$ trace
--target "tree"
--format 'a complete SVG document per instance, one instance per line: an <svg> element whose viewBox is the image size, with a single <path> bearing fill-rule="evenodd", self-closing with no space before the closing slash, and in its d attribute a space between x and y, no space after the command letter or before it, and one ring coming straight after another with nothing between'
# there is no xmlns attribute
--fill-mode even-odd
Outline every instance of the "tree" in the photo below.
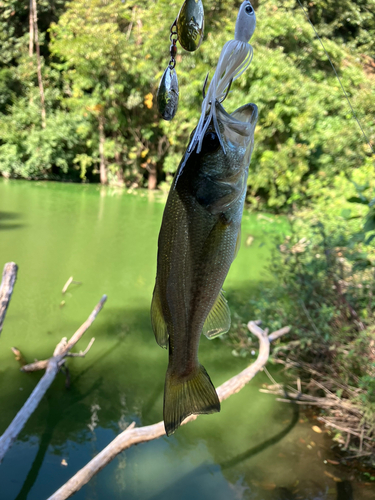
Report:
<svg viewBox="0 0 375 500"><path fill-rule="evenodd" d="M88 9L85 0L72 0L47 33L46 19L53 19L43 0L38 1L47 121L51 129L45 133L39 129L34 98L37 76L26 55L29 19L17 9L14 15L0 11L0 20L9 38L1 58L9 66L0 68L0 135L0 168L4 175L32 178L65 178L97 181L101 171L101 181L153 188L162 181L170 182L200 114L203 82L208 70L212 77L222 46L233 36L236 13L232 2L205 0L205 38L198 52L188 53L179 48L176 67L180 88L179 110L172 123L163 121L157 113L155 100L158 84L169 59L169 28L180 7L180 2L171 3L147 1L143 3L93 0ZM373 162L373 157L356 123L325 53L296 0L262 0L257 7L258 27L253 38L254 58L249 69L234 85L225 105L229 111L251 100L259 106L259 117L255 140L256 144L249 176L248 202L256 206L265 205L277 211L291 204L301 204L318 195L321 189L333 186L335 177L341 172L351 175L353 169L367 169ZM375 135L373 94L375 85L369 53L363 58L362 53L368 46L344 22L345 9L358 8L358 33L364 33L372 21L364 12L372 7L374 0L340 4L336 17L332 0L320 0L307 6L369 140L374 142ZM55 122L65 126L64 137L55 129ZM345 27L346 39L336 28L341 23ZM7 0L12 9L19 5L16 0ZM56 0L55 5L61 12L63 2ZM41 157L39 150L49 150Z"/></svg>

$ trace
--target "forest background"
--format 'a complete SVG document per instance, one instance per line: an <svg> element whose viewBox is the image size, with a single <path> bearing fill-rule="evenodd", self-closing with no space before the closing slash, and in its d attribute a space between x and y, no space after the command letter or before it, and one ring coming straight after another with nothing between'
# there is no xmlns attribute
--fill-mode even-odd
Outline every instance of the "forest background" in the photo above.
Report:
<svg viewBox="0 0 375 500"><path fill-rule="evenodd" d="M242 319L258 316L274 329L289 324L293 325L293 343L279 348L275 357L285 364L297 363L307 382L312 373L319 374L319 381L361 413L356 424L373 445L375 429L375 156L358 126L324 50L297 0L252 1L257 13L257 28L253 38L254 58L246 73L235 83L226 103L229 112L248 102L255 102L260 110L248 183L247 204L250 209L290 214L291 234L279 244L272 264L273 284L266 284L258 298L243 298L243 317L239 315L232 341L235 353L246 356L252 348ZM154 102L160 78L169 60L169 28L183 2L120 0L29 0L0 0L0 173L5 177L114 184L131 188L168 189L200 112L203 82L208 71L212 77L223 44L233 37L237 8L241 2L205 0L205 39L197 53L178 52L177 67L180 89L179 109L172 123L161 120ZM375 0L302 0L301 2L322 39L370 143L375 144ZM31 12L36 5L38 33Z"/></svg>

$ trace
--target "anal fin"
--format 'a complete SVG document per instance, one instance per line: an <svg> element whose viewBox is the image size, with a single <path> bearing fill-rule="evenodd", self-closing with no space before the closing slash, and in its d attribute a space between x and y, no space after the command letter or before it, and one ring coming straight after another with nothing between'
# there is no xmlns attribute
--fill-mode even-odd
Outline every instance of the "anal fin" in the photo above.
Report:
<svg viewBox="0 0 375 500"><path fill-rule="evenodd" d="M159 292L157 286L155 286L151 307L151 320L154 333L156 341L162 348L167 348L168 340L168 336L167 325L164 319L160 298Z"/></svg>
<svg viewBox="0 0 375 500"><path fill-rule="evenodd" d="M224 296L223 291L221 290L212 308L205 321L202 332L208 339L212 339L221 335L225 333L229 330L231 323L231 319L230 312L227 301Z"/></svg>

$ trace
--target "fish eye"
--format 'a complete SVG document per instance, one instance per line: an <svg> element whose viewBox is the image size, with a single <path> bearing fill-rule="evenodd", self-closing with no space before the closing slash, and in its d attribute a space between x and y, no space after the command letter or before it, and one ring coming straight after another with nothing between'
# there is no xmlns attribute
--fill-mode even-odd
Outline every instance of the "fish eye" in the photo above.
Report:
<svg viewBox="0 0 375 500"><path fill-rule="evenodd" d="M245 8L246 13L250 15L254 14L254 11L251 5L249 3Z"/></svg>
<svg viewBox="0 0 375 500"><path fill-rule="evenodd" d="M219 148L220 144L220 141L218 135L214 132L207 132L204 137L202 147L203 145L202 149L204 153L210 153L215 151Z"/></svg>

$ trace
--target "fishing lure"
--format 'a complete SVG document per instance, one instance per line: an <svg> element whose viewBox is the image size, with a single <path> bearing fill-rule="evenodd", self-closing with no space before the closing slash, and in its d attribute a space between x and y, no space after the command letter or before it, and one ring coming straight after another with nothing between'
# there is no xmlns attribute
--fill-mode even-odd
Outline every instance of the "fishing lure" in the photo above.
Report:
<svg viewBox="0 0 375 500"><path fill-rule="evenodd" d="M191 153L196 146L196 153L200 153L202 146L202 142L209 124L213 121L214 127L221 145L225 153L225 146L221 134L216 114L216 102L222 102L228 94L231 84L242 75L251 63L253 55L253 47L248 43L254 33L256 25L256 18L254 10L249 0L246 0L241 4L236 22L234 39L227 42L222 49L214 75L210 84L206 95L205 91L208 75L204 84L202 108L202 112L192 140L188 149L188 153Z"/></svg>
<svg viewBox="0 0 375 500"><path fill-rule="evenodd" d="M183 48L188 51L193 51L197 50L201 43L203 38L204 28L204 12L202 0L185 0L180 10L178 15L170 29L170 60L168 65L162 76L157 93L157 103L158 109L163 119L168 121L172 120L178 109L179 91L177 74L175 68L176 64L177 46L177 40Z"/></svg>

